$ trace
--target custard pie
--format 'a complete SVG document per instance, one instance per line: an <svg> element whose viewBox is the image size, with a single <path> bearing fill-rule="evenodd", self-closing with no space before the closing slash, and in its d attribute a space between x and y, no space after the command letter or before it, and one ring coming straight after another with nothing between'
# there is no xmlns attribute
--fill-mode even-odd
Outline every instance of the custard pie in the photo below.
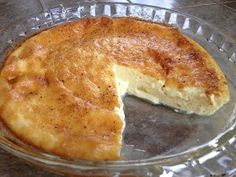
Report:
<svg viewBox="0 0 236 177"><path fill-rule="evenodd" d="M15 135L25 142L47 152L56 154L67 158L93 160L119 160L122 141L122 133L125 126L123 105L121 97L127 93L134 96L151 101L155 104L161 103L168 106L182 110L188 113L194 113L200 115L212 115L221 107L228 102L230 98L226 79L223 73L212 57L197 43L180 32L175 27L128 18L115 18L100 17L96 18L86 18L54 27L39 33L29 38L8 55L2 68L0 78L0 114L2 120Z"/></svg>

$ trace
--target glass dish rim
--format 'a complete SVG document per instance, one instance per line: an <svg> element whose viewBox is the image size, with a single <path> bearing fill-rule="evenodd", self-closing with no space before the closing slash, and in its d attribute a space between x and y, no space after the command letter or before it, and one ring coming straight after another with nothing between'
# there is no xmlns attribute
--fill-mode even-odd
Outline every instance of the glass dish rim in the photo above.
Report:
<svg viewBox="0 0 236 177"><path fill-rule="evenodd" d="M233 124L224 131L216 136L209 142L205 143L201 145L187 150L177 154L167 155L160 155L150 158L138 160L132 160L104 161L100 161L74 160L70 160L62 159L55 155L48 155L45 153L41 153L39 156L33 152L29 152L21 147L14 147L9 140L5 140L0 134L0 147L9 152L17 156L30 161L33 161L49 165L57 165L61 166L68 167L75 169L81 168L91 170L104 169L117 168L115 167L123 168L132 167L136 167L152 165L163 165L187 161L189 158L192 159L203 156L224 145L231 138L236 135L236 118L234 112L234 120ZM162 9L170 12L179 14L183 16L191 18L202 24L206 25L211 28L212 31L218 33L224 37L234 46L235 40L230 38L213 25L197 17L176 10L149 5L135 3L109 2L80 2L75 4L78 6L93 5L99 4L106 5L122 5L131 6L150 7L156 9ZM43 11L34 14L30 16L19 19L11 23L2 30L3 33L8 31L11 27L34 17L41 14L48 13L48 11ZM59 24L71 22L69 21L63 21L52 25L48 28L55 26ZM73 7L71 3L67 8ZM65 7L63 6L56 6L51 9L58 7ZM220 140L225 139L224 142ZM97 15L93 17L98 17ZM115 16L111 18L116 18ZM79 18L74 20L81 19Z"/></svg>

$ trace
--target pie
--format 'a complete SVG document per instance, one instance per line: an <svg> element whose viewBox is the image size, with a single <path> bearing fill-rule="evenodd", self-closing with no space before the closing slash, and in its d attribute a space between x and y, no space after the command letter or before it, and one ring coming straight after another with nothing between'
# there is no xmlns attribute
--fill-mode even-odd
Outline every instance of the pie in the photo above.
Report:
<svg viewBox="0 0 236 177"><path fill-rule="evenodd" d="M0 114L2 120L17 137L29 144L48 152L68 158L91 160L119 160L122 141L122 133L125 126L122 97L126 93L148 100L156 104L160 103L191 113L202 115L212 115L223 105L228 102L230 98L226 79L221 70L212 57L197 43L179 32L177 28L161 24L153 23L131 18L116 18L98 17L96 18L86 18L51 28L29 38L8 55L2 68L0 78Z"/></svg>

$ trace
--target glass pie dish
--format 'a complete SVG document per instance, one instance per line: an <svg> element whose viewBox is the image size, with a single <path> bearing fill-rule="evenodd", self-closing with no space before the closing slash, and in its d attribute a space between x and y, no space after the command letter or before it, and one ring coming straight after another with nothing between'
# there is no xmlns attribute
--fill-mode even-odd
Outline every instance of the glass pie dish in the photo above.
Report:
<svg viewBox="0 0 236 177"><path fill-rule="evenodd" d="M162 8L137 4L115 3L82 3L76 4L61 5L29 18L10 25L2 33L0 37L0 57L2 64L4 61L4 56L22 41L28 37L53 26L82 18L89 17L107 16L112 18L123 17L131 17L138 18L156 23L162 23L176 27L183 33L201 44L215 59L225 74L229 84L231 99L229 102L213 115L206 117L193 114L185 114L162 105L153 105L144 101L128 95L124 98L126 121L126 126L123 138L123 145L121 153L121 159L118 161L99 161L69 160L52 154L48 154L22 142L18 139L5 127L3 123L0 124L0 147L16 156L32 163L56 172L61 173L85 176L146 176L148 177L161 175L165 176L200 176L221 175L228 176L233 175L236 171L236 120L235 116L236 90L236 54L235 43L220 32L214 27L203 21L197 18L183 14L179 12Z"/></svg>

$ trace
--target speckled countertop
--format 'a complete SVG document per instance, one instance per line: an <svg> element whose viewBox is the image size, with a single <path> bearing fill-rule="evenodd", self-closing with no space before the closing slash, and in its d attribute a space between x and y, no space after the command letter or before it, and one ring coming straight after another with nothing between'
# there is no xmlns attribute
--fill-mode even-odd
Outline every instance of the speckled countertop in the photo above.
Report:
<svg viewBox="0 0 236 177"><path fill-rule="evenodd" d="M122 0L116 2L137 3L148 4L168 8L175 9L201 18L216 26L229 37L236 40L236 0L171 0ZM26 17L35 14L44 10L45 9L53 7L63 2L63 0L0 0L0 33L6 26L15 21L19 18ZM26 164L26 163L16 158L0 149L0 177L53 177L60 176L43 170L34 166ZM73 2L76 2L76 0L69 0Z"/></svg>

